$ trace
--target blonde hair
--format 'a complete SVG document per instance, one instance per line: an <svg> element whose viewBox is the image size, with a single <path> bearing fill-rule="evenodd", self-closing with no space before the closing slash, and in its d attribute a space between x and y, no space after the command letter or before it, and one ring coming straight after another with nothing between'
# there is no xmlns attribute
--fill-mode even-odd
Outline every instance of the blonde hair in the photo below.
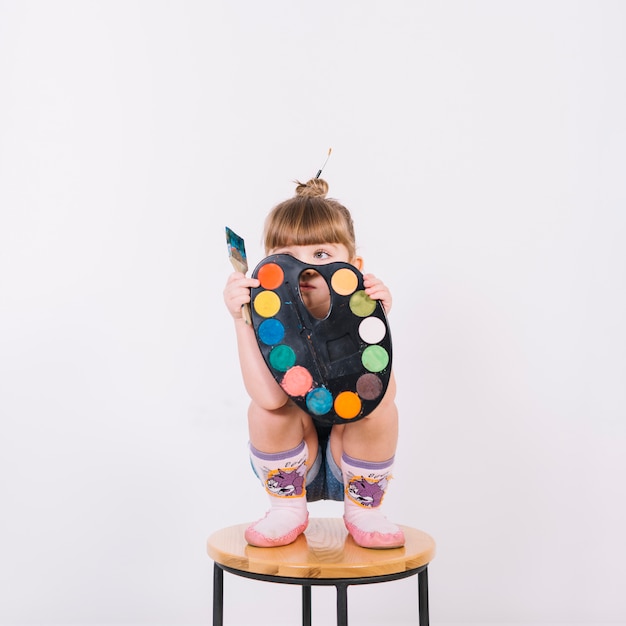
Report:
<svg viewBox="0 0 626 626"><path fill-rule="evenodd" d="M266 253L280 247L294 245L308 245L328 243L343 244L348 250L351 259L357 255L353 220L348 209L336 200L325 198L329 188L325 180L316 177L305 183L297 182L296 193L294 197L280 203L272 209L265 220L264 243Z"/></svg>

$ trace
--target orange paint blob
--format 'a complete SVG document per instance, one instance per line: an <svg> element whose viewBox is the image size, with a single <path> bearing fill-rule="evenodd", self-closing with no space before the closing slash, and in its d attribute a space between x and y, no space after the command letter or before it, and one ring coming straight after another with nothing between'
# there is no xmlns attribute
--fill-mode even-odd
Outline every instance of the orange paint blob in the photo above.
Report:
<svg viewBox="0 0 626 626"><path fill-rule="evenodd" d="M278 288L284 282L284 273L282 268L276 263L267 263L260 268L257 274L257 277L263 287L270 290Z"/></svg>
<svg viewBox="0 0 626 626"><path fill-rule="evenodd" d="M356 274L348 268L341 268L334 273L331 279L331 285L335 292L341 295L350 295L355 291L358 285L358 279Z"/></svg>
<svg viewBox="0 0 626 626"><path fill-rule="evenodd" d="M344 391L337 395L334 404L334 409L338 416L344 419L351 419L357 416L361 410L361 401L356 393L349 391Z"/></svg>

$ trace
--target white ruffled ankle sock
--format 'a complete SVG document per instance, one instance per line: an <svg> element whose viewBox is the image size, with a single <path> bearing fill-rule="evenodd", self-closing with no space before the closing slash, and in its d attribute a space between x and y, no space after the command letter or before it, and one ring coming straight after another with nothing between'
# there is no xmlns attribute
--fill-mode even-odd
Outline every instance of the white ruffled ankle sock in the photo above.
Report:
<svg viewBox="0 0 626 626"><path fill-rule="evenodd" d="M269 495L270 508L265 517L251 525L245 532L245 539L252 545L263 547L281 546L291 543L307 528L308 514L306 496L306 462L309 450L303 440L300 445L283 453L268 454L260 451L250 445L250 454L252 465Z"/></svg>
<svg viewBox="0 0 626 626"><path fill-rule="evenodd" d="M391 477L394 457L384 462L370 462L355 459L344 453L341 460L341 465L345 487L344 508L344 520L348 530L358 545L373 548L390 548L403 546L405 539L403 533L399 526L389 521L383 514L380 508Z"/></svg>

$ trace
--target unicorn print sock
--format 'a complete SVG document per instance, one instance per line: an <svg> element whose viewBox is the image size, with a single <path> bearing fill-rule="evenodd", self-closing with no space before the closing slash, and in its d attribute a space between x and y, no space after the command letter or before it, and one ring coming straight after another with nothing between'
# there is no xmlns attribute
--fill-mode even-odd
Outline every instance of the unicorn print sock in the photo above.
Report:
<svg viewBox="0 0 626 626"><path fill-rule="evenodd" d="M303 440L297 447L282 453L269 454L261 452L250 445L250 456L253 467L268 493L270 501L270 508L266 515L246 529L245 538L249 544L260 547L271 547L291 544L306 529L308 522L308 515L305 484L308 449L306 444Z"/></svg>
<svg viewBox="0 0 626 626"><path fill-rule="evenodd" d="M355 459L343 453L341 461L341 466L345 488L344 507L344 522L349 532L358 545L368 548L392 548L404 546L405 538L403 532L397 525L391 522L383 515L380 507L392 475L393 457L387 461L381 462L371 462Z"/></svg>

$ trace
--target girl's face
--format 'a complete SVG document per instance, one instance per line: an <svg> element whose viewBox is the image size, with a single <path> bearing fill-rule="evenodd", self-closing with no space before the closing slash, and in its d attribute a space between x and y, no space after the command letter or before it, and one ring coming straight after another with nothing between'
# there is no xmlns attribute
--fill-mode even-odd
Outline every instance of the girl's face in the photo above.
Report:
<svg viewBox="0 0 626 626"><path fill-rule="evenodd" d="M351 263L360 270L362 266L362 260L359 256L350 260L348 250L344 244L315 244L313 245L294 245L280 247L270 250L268 254L289 254L304 263L311 265L322 265L334 262L342 262ZM311 314L318 319L322 319L327 316L330 306L330 294L328 285L322 276L314 270L308 269L301 273L299 280L299 287L303 302Z"/></svg>

